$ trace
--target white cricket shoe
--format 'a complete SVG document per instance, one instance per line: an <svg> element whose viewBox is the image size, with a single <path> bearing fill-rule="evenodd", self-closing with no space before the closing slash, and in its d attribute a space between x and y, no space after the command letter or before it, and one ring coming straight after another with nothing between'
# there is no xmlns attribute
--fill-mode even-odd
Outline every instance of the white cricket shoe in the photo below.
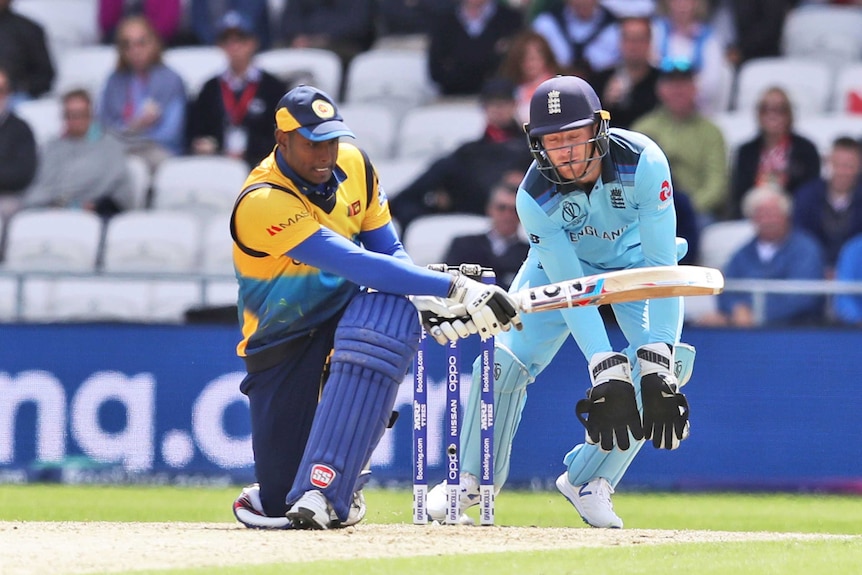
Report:
<svg viewBox="0 0 862 575"><path fill-rule="evenodd" d="M367 511L365 499L362 490L359 489L354 492L347 519L345 521L338 523L339 522L338 518L334 511L331 511L331 520L334 526L337 522L341 528L355 525L363 520Z"/></svg>
<svg viewBox="0 0 862 575"><path fill-rule="evenodd" d="M332 522L331 518L333 515L332 509L324 495L320 491L312 490L304 493L299 500L296 501L287 512L286 517L293 522L293 528L298 529L323 530L328 529L332 526Z"/></svg>
<svg viewBox="0 0 862 575"><path fill-rule="evenodd" d="M260 491L259 484L255 483L245 487L233 505L233 512L237 520L248 528L259 529L285 529L291 527L291 521L285 516L275 517L267 516L264 512L260 498Z"/></svg>
<svg viewBox="0 0 862 575"><path fill-rule="evenodd" d="M610 496L614 493L614 489L605 478L600 477L578 486L572 485L568 480L567 472L565 472L556 479L557 488L575 508L585 523L595 528L623 528L623 521L614 512Z"/></svg>
<svg viewBox="0 0 862 575"><path fill-rule="evenodd" d="M478 478L473 474L466 472L462 472L459 477L460 489L460 511L462 515L459 519L460 523L473 522L470 518L465 516L465 513L468 508L476 505L480 503L479 483ZM443 521L446 517L447 511L446 482L443 481L431 489L428 494L427 501L427 511L430 518L436 521Z"/></svg>

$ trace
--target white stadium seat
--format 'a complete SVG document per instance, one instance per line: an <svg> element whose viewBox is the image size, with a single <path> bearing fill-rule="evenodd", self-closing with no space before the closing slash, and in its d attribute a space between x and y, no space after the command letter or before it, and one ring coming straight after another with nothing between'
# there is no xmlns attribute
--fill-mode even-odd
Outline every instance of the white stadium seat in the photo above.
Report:
<svg viewBox="0 0 862 575"><path fill-rule="evenodd" d="M782 31L782 52L785 56L797 58L813 58L824 62L833 68L837 68L847 63L862 60L862 7L852 6L809 5L795 8L787 14Z"/></svg>
<svg viewBox="0 0 862 575"><path fill-rule="evenodd" d="M755 231L752 222L746 219L714 222L703 227L700 238L700 265L721 269L725 267L735 252L754 237Z"/></svg>
<svg viewBox="0 0 862 575"><path fill-rule="evenodd" d="M169 158L160 163L153 176L152 207L157 210L188 210L203 213L230 213L236 198L240 192L249 170L244 161L230 157L214 155L215 156L179 156Z"/></svg>
<svg viewBox="0 0 862 575"><path fill-rule="evenodd" d="M395 146L395 157L414 157L433 159L452 151L461 144L481 137L486 125L485 117L478 103L471 102L439 103L408 110L402 118Z"/></svg>
<svg viewBox="0 0 862 575"><path fill-rule="evenodd" d="M0 322L11 322L17 320L18 280L14 277L0 276Z"/></svg>
<svg viewBox="0 0 862 575"><path fill-rule="evenodd" d="M14 11L35 21L43 27L49 50L55 62L67 49L82 46L93 45L99 42L98 18L97 14L98 0L18 0L12 7Z"/></svg>
<svg viewBox="0 0 862 575"><path fill-rule="evenodd" d="M754 111L744 110L746 111L730 112L715 115L710 118L720 129L724 138L729 160L732 164L737 149L741 145L757 135L758 128Z"/></svg>
<svg viewBox="0 0 862 575"><path fill-rule="evenodd" d="M740 67L737 79L737 90L736 109L741 112L748 111L753 112L763 92L773 86L779 86L787 91L797 115L825 113L829 106L831 97L833 73L829 66L820 60L784 57L774 58L760 58L747 61Z"/></svg>
<svg viewBox="0 0 862 575"><path fill-rule="evenodd" d="M208 306L215 306L236 305L238 300L238 283L234 280L214 280L206 283L204 304Z"/></svg>
<svg viewBox="0 0 862 575"><path fill-rule="evenodd" d="M425 265L433 263L442 263L453 237L483 233L489 228L490 224L488 217L471 214L456 214L452 213L422 216L412 221L402 238L405 249L417 265Z"/></svg>
<svg viewBox="0 0 862 575"><path fill-rule="evenodd" d="M426 53L407 49L373 49L359 54L352 60L347 72L345 98L346 102L378 101L401 111L411 107L429 102L436 94L436 89L429 76Z"/></svg>
<svg viewBox="0 0 862 575"><path fill-rule="evenodd" d="M373 160L374 165L379 177L380 183L390 200L394 198L409 185L427 169L429 165L428 159L420 157L413 158L397 158L378 160Z"/></svg>
<svg viewBox="0 0 862 575"><path fill-rule="evenodd" d="M65 208L50 208L46 209L29 209L16 213L7 224L6 250L4 267L9 270L22 271L65 271L84 272L95 271L102 233L102 221L100 217L88 211Z"/></svg>
<svg viewBox="0 0 862 575"><path fill-rule="evenodd" d="M836 75L834 84L832 106L832 110L837 113L845 113L852 112L858 114L862 113L862 62L855 62L844 66L840 68ZM857 99L855 111L851 110L849 105L851 93Z"/></svg>
<svg viewBox="0 0 862 575"><path fill-rule="evenodd" d="M190 273L200 270L199 251L201 240L200 222L196 215L187 212L173 211L147 211L140 210L120 213L109 220L105 234L104 245L103 270L109 272Z"/></svg>
<svg viewBox="0 0 862 575"><path fill-rule="evenodd" d="M59 96L72 89L84 89L88 91L96 105L100 101L104 87L110 75L116 67L118 57L116 48L111 45L93 45L70 48L57 56L57 74L54 85L53 93Z"/></svg>
<svg viewBox="0 0 862 575"><path fill-rule="evenodd" d="M825 158L831 150L833 141L839 136L847 136L858 140L862 135L862 114L831 114L807 116L796 119L795 126L796 131L808 138L815 144L821 156Z"/></svg>
<svg viewBox="0 0 862 575"><path fill-rule="evenodd" d="M233 260L233 242L230 233L230 215L219 214L204 220L201 248L201 271L205 273L230 275L234 275Z"/></svg>
<svg viewBox="0 0 862 575"><path fill-rule="evenodd" d="M396 139L398 119L393 111L382 103L361 102L363 103L347 103L340 106L339 111L347 124L356 136L356 141L346 137L345 141L354 143L365 151L374 162L379 158L388 158L392 156Z"/></svg>
<svg viewBox="0 0 862 575"><path fill-rule="evenodd" d="M180 75L184 81L187 93L190 98L196 97L205 82L226 69L227 65L227 59L222 49L216 46L183 46L166 49L163 54L163 62Z"/></svg>
<svg viewBox="0 0 862 575"><path fill-rule="evenodd" d="M147 207L148 196L150 187L152 183L152 175L149 167L145 160L140 156L128 154L126 158L127 167L131 181L132 193L132 209L143 209Z"/></svg>
<svg viewBox="0 0 862 575"><path fill-rule="evenodd" d="M41 149L48 142L59 137L62 132L63 123L62 114L62 104L59 98L51 97L44 97L39 99L24 101L18 104L15 109L15 113L28 124L32 131L37 145Z"/></svg>
<svg viewBox="0 0 862 575"><path fill-rule="evenodd" d="M328 50L312 48L277 48L258 53L254 61L256 65L277 77L285 83L287 88L292 87L301 83L312 85L326 92L334 99L338 99L342 78L342 66L340 58L333 52Z"/></svg>

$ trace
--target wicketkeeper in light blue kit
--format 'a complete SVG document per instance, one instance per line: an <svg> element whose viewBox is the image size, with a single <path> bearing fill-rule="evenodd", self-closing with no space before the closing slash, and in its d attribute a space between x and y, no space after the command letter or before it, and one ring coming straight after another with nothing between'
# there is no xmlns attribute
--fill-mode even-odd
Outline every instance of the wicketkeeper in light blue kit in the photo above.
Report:
<svg viewBox="0 0 862 575"><path fill-rule="evenodd" d="M640 133L609 127L609 117L591 85L576 76L559 76L541 83L530 101L530 121L525 127L534 161L522 181L517 196L517 209L532 246L509 291L514 291L607 271L675 264L688 250L685 241L675 237L676 223L668 161L658 145ZM495 488L499 490L508 477L512 443L527 399L527 388L553 359L571 333L588 362L591 387L575 409L586 430L586 443L575 446L563 459L567 469L555 483L589 526L620 529L624 523L614 512L610 496L646 439L657 448L674 449L689 435L688 403L678 388L689 379L694 358L694 348L679 343L682 323L682 298L669 298L616 304L611 307L630 346L621 351L613 350L597 307L586 307L523 315L524 330L500 333L495 344ZM480 469L479 389L477 359L462 439L461 509L477 504ZM443 519L446 507L444 483L429 492L428 511L433 519Z"/></svg>

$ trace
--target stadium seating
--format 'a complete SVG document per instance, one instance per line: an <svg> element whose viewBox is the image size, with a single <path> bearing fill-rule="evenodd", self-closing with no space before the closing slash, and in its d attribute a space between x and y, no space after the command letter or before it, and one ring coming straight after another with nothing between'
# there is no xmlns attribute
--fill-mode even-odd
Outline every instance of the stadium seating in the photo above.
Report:
<svg viewBox="0 0 862 575"><path fill-rule="evenodd" d="M427 158L418 157L414 158L397 158L378 160L372 160L377 171L380 182L387 195L390 199L394 198L426 170L429 164Z"/></svg>
<svg viewBox="0 0 862 575"><path fill-rule="evenodd" d="M833 91L832 110L837 113L854 113L858 115L862 114L862 61L858 61L853 63L847 64L838 70L836 74Z"/></svg>
<svg viewBox="0 0 862 575"><path fill-rule="evenodd" d="M346 123L357 137L355 143L365 151L370 157L374 161L392 156L395 143L398 124L398 119L392 110L382 103L362 102L358 103L347 103L340 106L339 110ZM353 141L349 139L345 141Z"/></svg>
<svg viewBox="0 0 862 575"><path fill-rule="evenodd" d="M756 135L758 128L754 112L746 110L735 112L727 112L722 114L718 114L710 118L720 129L724 138L728 155L729 162L732 164L736 151L740 145L748 141Z"/></svg>
<svg viewBox="0 0 862 575"><path fill-rule="evenodd" d="M862 60L862 6L809 5L798 7L790 11L785 19L782 35L782 52L785 56L793 58L811 58L824 62L835 70L847 63Z"/></svg>
<svg viewBox="0 0 862 575"><path fill-rule="evenodd" d="M45 31L46 42L55 63L67 49L99 43L99 38L97 12L98 0L19 0L12 5L13 10L39 23Z"/></svg>
<svg viewBox="0 0 862 575"><path fill-rule="evenodd" d="M215 214L204 221L201 246L201 271L208 274L234 275L232 254L233 250L233 244L230 232L230 214Z"/></svg>
<svg viewBox="0 0 862 575"><path fill-rule="evenodd" d="M95 271L102 237L102 219L90 211L62 208L27 209L17 213L8 221L4 268L11 271L91 272Z"/></svg>
<svg viewBox="0 0 862 575"><path fill-rule="evenodd" d="M207 80L223 71L227 65L227 59L222 49L216 46L184 46L166 49L163 54L163 62L180 75L184 81L187 93L190 98L194 98Z"/></svg>
<svg viewBox="0 0 862 575"><path fill-rule="evenodd" d="M152 184L152 175L146 161L139 156L128 154L126 158L127 167L131 181L132 193L132 204L131 209L143 209L147 207L149 191Z"/></svg>
<svg viewBox="0 0 862 575"><path fill-rule="evenodd" d="M401 121L395 146L395 157L410 158L410 157L432 159L443 155L453 150L463 143L480 138L486 126L485 116L477 102L458 102L456 103L437 103L408 110Z"/></svg>
<svg viewBox="0 0 862 575"><path fill-rule="evenodd" d="M56 61L57 73L53 89L53 93L60 96L70 89L82 88L88 91L94 103L98 104L107 80L116 67L118 57L116 47L109 45L89 45L70 48L59 54Z"/></svg>
<svg viewBox="0 0 862 575"><path fill-rule="evenodd" d="M241 160L224 156L179 156L166 159L158 167L153 175L152 192L152 208L158 210L179 210L194 211L205 215L211 213L230 213L236 198L240 191L249 171L248 166Z"/></svg>
<svg viewBox="0 0 862 575"><path fill-rule="evenodd" d="M304 83L316 86L326 92L333 98L338 98L342 80L342 65L338 56L333 52L328 50L312 48L278 48L265 51L256 55L255 60L256 65L274 75L291 87L299 83Z"/></svg>
<svg viewBox="0 0 862 575"><path fill-rule="evenodd" d="M716 268L723 269L736 251L753 238L755 233L753 223L746 219L726 221L719 221L704 226L700 238L700 265Z"/></svg>
<svg viewBox="0 0 862 575"><path fill-rule="evenodd" d="M373 49L359 54L352 60L347 72L345 91L345 101L352 103L370 101L382 102L394 109L402 112L411 107L427 103L436 95L436 89L428 73L426 53L405 49Z"/></svg>
<svg viewBox="0 0 862 575"><path fill-rule="evenodd" d="M775 57L753 59L742 64L738 72L737 85L736 109L741 112L748 111L753 112L759 99L764 91L770 87L777 86L784 88L793 103L795 112L800 115L825 113L829 107L832 91L833 73L829 66L822 61L806 58Z"/></svg>
<svg viewBox="0 0 862 575"><path fill-rule="evenodd" d="M16 106L15 113L28 124L32 131L38 148L43 148L45 144L61 135L63 125L62 114L62 104L59 98L49 96L33 100L23 101Z"/></svg>
<svg viewBox="0 0 862 575"><path fill-rule="evenodd" d="M453 213L422 216L414 220L407 229L402 239L406 251L413 259L416 264L423 265L442 262L453 238L462 235L483 233L491 226L488 217L471 214L457 214Z"/></svg>
<svg viewBox="0 0 862 575"><path fill-rule="evenodd" d="M103 266L104 272L144 272L153 274L176 273L194 273L200 270L200 255L201 231L199 219L195 214L179 211L149 211L140 210L120 213L109 220L105 231Z"/></svg>
<svg viewBox="0 0 862 575"><path fill-rule="evenodd" d="M837 114L829 114L809 116L803 116L796 121L796 128L798 132L811 140L816 146L822 157L826 157L830 152L833 142L837 137L846 136L856 139L862 138L862 114L851 114L839 113Z"/></svg>

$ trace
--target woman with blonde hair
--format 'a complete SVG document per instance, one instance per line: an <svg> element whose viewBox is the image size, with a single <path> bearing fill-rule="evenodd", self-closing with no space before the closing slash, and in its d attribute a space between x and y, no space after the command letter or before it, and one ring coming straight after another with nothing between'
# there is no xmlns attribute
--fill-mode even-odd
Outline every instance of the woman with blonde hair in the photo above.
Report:
<svg viewBox="0 0 862 575"><path fill-rule="evenodd" d="M543 82L561 73L560 67L548 41L539 33L529 29L522 32L515 37L501 65L500 75L511 81L516 86L517 116L519 121L525 123L529 121L529 102L537 86Z"/></svg>
<svg viewBox="0 0 862 575"><path fill-rule="evenodd" d="M793 106L787 93L779 87L769 87L761 96L756 109L758 132L754 138L742 144L735 153L732 171L728 215L732 218L741 218L741 202L744 195L749 189L764 184L772 184L786 190L792 197L800 185L820 175L821 163L819 152L811 141L793 131Z"/></svg>
<svg viewBox="0 0 862 575"><path fill-rule="evenodd" d="M152 169L169 156L179 154L183 152L186 98L185 86L180 76L162 62L162 46L157 34L148 20L141 16L131 16L120 22L116 34L118 54L118 62L115 70L109 77L102 94L100 104L100 119L103 127L123 141L127 153L138 155L144 158Z"/></svg>

